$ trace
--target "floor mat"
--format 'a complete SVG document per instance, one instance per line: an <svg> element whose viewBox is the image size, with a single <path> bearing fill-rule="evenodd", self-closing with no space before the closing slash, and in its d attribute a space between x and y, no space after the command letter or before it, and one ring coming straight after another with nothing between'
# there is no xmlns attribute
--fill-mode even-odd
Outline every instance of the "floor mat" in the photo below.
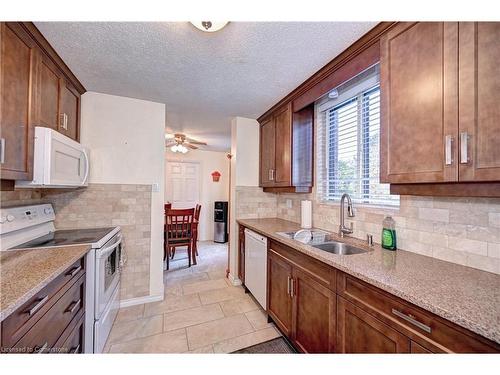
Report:
<svg viewBox="0 0 500 375"><path fill-rule="evenodd" d="M281 337L277 338L269 341L252 346L236 351L230 354L292 354L297 352Z"/></svg>

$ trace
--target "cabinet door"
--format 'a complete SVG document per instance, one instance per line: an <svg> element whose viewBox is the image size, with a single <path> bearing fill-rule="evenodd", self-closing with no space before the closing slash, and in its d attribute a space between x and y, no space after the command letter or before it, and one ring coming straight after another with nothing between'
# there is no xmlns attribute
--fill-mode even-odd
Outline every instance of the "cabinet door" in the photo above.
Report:
<svg viewBox="0 0 500 375"><path fill-rule="evenodd" d="M290 294L290 282L292 275L292 266L280 256L270 250L268 253L268 299L267 311L274 321L287 337L291 337L292 327L292 298Z"/></svg>
<svg viewBox="0 0 500 375"><path fill-rule="evenodd" d="M292 186L291 175L291 153L292 135L291 112L291 104L289 104L274 115L276 137L275 144L275 161L274 182L275 186L280 186L285 187Z"/></svg>
<svg viewBox="0 0 500 375"><path fill-rule="evenodd" d="M458 23L423 22L421 23L400 23L386 33L381 39L381 174L380 178L382 182L397 183L414 183L458 181L457 155L458 105L457 97L458 93ZM447 161L447 147L450 154Z"/></svg>
<svg viewBox="0 0 500 375"><path fill-rule="evenodd" d="M498 63L500 59L500 22L468 22L459 24L459 107L460 157L459 181L500 181L500 71Z"/></svg>
<svg viewBox="0 0 500 375"><path fill-rule="evenodd" d="M413 354L432 354L433 352L424 347L417 343L413 341L411 341L410 344L410 352Z"/></svg>
<svg viewBox="0 0 500 375"><path fill-rule="evenodd" d="M60 90L59 86L60 78L60 74L52 62L43 54L41 54L39 68L39 77L40 77L38 89L39 115L36 125L51 128L58 131L59 113L59 108Z"/></svg>
<svg viewBox="0 0 500 375"><path fill-rule="evenodd" d="M294 268L292 290L294 302L293 305L293 341L300 350L307 353L333 353L335 348L336 294L322 285L311 276L299 270Z"/></svg>
<svg viewBox="0 0 500 375"><path fill-rule="evenodd" d="M408 338L372 316L363 310L339 296L337 296L337 352L344 353L408 353L410 348L410 341Z"/></svg>
<svg viewBox="0 0 500 375"><path fill-rule="evenodd" d="M33 155L33 120L35 115L34 106L34 82L36 82L36 49L35 44L20 25L8 23L0 23L1 62L0 113L0 137L2 141L2 158L1 163L2 179L17 179L28 180L32 179Z"/></svg>
<svg viewBox="0 0 500 375"><path fill-rule="evenodd" d="M274 186L275 162L275 123L272 117L262 122L260 126L260 181L262 187L270 187Z"/></svg>
<svg viewBox="0 0 500 375"><path fill-rule="evenodd" d="M60 107L59 132L75 140L79 141L79 135L80 95L72 85L62 79L60 82Z"/></svg>

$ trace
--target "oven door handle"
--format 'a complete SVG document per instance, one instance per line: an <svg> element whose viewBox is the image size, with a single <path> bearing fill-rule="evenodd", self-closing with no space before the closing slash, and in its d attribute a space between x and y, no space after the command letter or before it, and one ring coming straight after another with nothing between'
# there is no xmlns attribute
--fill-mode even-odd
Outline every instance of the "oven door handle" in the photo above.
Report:
<svg viewBox="0 0 500 375"><path fill-rule="evenodd" d="M110 246L101 250L101 251L96 252L97 257L101 259L106 257L116 248L122 243L122 239L120 238L117 242Z"/></svg>

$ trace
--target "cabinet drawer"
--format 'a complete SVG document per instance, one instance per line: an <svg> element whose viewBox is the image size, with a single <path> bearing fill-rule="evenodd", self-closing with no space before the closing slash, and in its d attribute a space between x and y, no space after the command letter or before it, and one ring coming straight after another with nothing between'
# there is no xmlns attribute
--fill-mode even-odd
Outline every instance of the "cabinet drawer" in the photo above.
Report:
<svg viewBox="0 0 500 375"><path fill-rule="evenodd" d="M333 268L321 262L287 246L281 244L271 240L270 245L270 249L283 257L294 266L310 274L313 278L333 291L336 289L336 270Z"/></svg>
<svg viewBox="0 0 500 375"><path fill-rule="evenodd" d="M34 324L31 328L14 346L16 352L50 352L50 349L55 346L58 339L63 333L70 323L84 308L85 284L85 275L82 275L79 280L75 282L65 294L60 298L56 302L43 317Z"/></svg>
<svg viewBox="0 0 500 375"><path fill-rule="evenodd" d="M85 313L82 309L66 329L53 348L59 353L72 354L79 354L83 353L84 348L85 318Z"/></svg>
<svg viewBox="0 0 500 375"><path fill-rule="evenodd" d="M434 352L455 352L459 353L482 352L496 352L500 351L500 346L467 330L413 305L364 282L342 272L338 272L337 286L339 295L352 302L388 324L395 329L403 333L419 344Z"/></svg>

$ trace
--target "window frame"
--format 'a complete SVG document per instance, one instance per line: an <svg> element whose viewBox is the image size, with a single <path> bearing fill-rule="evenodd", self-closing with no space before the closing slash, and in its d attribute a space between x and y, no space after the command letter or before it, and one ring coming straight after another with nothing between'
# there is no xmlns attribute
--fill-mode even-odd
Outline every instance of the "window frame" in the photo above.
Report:
<svg viewBox="0 0 500 375"><path fill-rule="evenodd" d="M318 125L317 130L325 134L316 134L315 139L318 144L316 148L317 157L322 163L317 163L316 170L316 199L323 204L339 204L341 198L336 198L328 199L329 177L329 164L328 137L329 125L327 122L328 111L345 103L355 98L358 100L358 104L362 109L365 104L363 97L372 90L378 87L380 91L380 82L378 69L365 78L349 87L336 98L332 99L327 96L315 103L315 121ZM362 168L367 164L363 162L363 157L367 156L365 150L367 150L363 137L369 134L361 129L365 124L362 119L363 109L358 110L358 159L361 164L358 169L360 178L362 173L369 173L369 167L366 172ZM395 204L373 203L363 201L363 189L358 197L356 197L355 203L360 206L365 206L371 208L379 208L393 210L399 210L400 206L400 201L399 196Z"/></svg>

